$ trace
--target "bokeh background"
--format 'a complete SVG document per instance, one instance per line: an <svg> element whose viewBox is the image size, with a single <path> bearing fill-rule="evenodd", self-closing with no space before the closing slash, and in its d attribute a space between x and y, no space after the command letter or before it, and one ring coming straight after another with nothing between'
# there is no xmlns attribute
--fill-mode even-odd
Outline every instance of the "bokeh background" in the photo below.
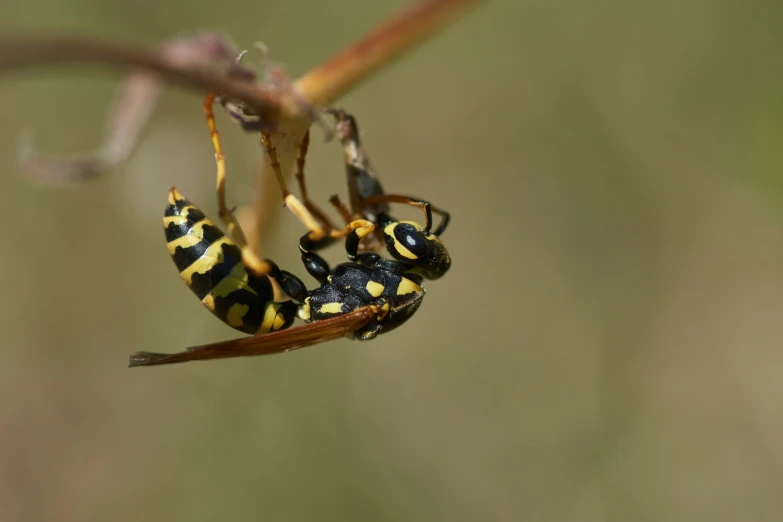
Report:
<svg viewBox="0 0 783 522"><path fill-rule="evenodd" d="M33 127L42 150L64 154L97 146L119 76L97 68L50 67L0 79L4 121L0 133L2 243L0 325L0 521L164 521L263 520L286 521L771 521L783 518L783 233L783 97L781 7L779 2L519 2L491 1L358 88L340 102L358 116L366 146L387 190L414 193L453 211L453 223L443 238L455 259L449 276L428 285L429 292L414 321L366 345L342 341L281 356L129 370L126 355L135 350L171 351L236 335L211 316L182 284L165 248L160 221L168 186L174 184L214 216L213 159L196 94L167 90L133 157L103 179L71 188L43 187L24 178L17 165L15 143L23 128ZM151 48L168 37L203 29L221 29L243 47L263 39L293 77L320 63L408 2L314 1L7 1L1 29L86 34ZM247 203L259 154L256 137L244 135L220 115L231 178L229 197ZM315 200L345 189L339 146L322 143L316 130L307 170ZM295 246L302 229L290 215L279 213L264 253L302 274ZM337 247L327 255L335 263L343 257Z"/></svg>

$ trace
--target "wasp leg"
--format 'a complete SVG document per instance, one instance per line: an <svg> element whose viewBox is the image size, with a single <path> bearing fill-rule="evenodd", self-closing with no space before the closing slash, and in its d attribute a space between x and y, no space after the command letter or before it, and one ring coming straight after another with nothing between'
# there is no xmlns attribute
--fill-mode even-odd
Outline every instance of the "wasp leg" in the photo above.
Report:
<svg viewBox="0 0 783 522"><path fill-rule="evenodd" d="M276 148L272 142L271 137L268 130L264 129L261 132L261 141L263 146L266 151L270 161L270 164L275 174L277 181L282 193L284 201L286 204L290 193L286 185L279 161L277 155Z"/></svg>
<svg viewBox="0 0 783 522"><path fill-rule="evenodd" d="M323 242L312 241L309 234L305 234L301 237L299 248L302 255L302 261L309 274L322 284L326 284L331 271L327 262L314 251L322 246ZM354 259L350 256L356 257L359 241L374 230L375 225L367 220L355 220L348 225L341 231L338 232L341 237L346 237L346 248L349 259Z"/></svg>
<svg viewBox="0 0 783 522"><path fill-rule="evenodd" d="M327 262L319 255L313 251L305 249L300 242L301 259L304 266L308 273L322 285L327 285L331 270ZM308 236L306 234L303 238L303 240Z"/></svg>
<svg viewBox="0 0 783 522"><path fill-rule="evenodd" d="M300 192L301 202L304 207L311 215L316 220L320 223L323 228L323 234L333 239L336 237L335 232L337 228L321 209L310 200L309 197L304 174L305 159L309 146L310 134L308 129L301 141L296 160L296 170L295 174ZM317 236L321 232L316 232Z"/></svg>
<svg viewBox="0 0 783 522"><path fill-rule="evenodd" d="M354 218L349 208L340 200L339 196L335 194L330 197L329 200L330 204L332 204L341 216L345 222L347 226Z"/></svg>
<svg viewBox="0 0 783 522"><path fill-rule="evenodd" d="M370 221L360 219L352 222L343 230L346 238L345 245L347 256L351 261L356 261L358 256L358 249L361 239L367 236L373 232L376 226Z"/></svg>
<svg viewBox="0 0 783 522"><path fill-rule="evenodd" d="M216 97L216 93L208 92L204 99L203 107L210 133L210 138L214 149L217 173L216 189L217 193L219 216L227 228L229 235L241 250L244 263L259 277L268 274L272 271L272 267L268 261L259 259L249 246L240 225L236 219L232 210L227 208L225 198L225 177L226 173L225 158L220 141L219 133L216 126L213 107Z"/></svg>
<svg viewBox="0 0 783 522"><path fill-rule="evenodd" d="M293 274L284 270L280 270L278 266L273 262L267 260L271 268L268 275L275 279L283 292L297 302L302 303L307 296L307 288L300 278Z"/></svg>
<svg viewBox="0 0 783 522"><path fill-rule="evenodd" d="M336 134L338 139L345 145L351 145L352 150L350 156L358 159L361 158L364 162L364 155L360 148L358 126L354 117L341 108L331 107L324 110L324 112L334 117L336 121ZM348 151L346 148L346 156L349 156Z"/></svg>
<svg viewBox="0 0 783 522"><path fill-rule="evenodd" d="M397 194L379 194L364 198L363 203L370 205L384 203L399 203L414 206L421 208L425 216L425 231L430 231L432 224L432 214L435 213L441 216L441 221L436 229L433 233L437 237L444 232L450 221L450 214L446 211L432 205L427 201L421 200L410 196Z"/></svg>
<svg viewBox="0 0 783 522"><path fill-rule="evenodd" d="M205 96L203 104L206 118L210 133L210 137L214 150L217 169L217 179L216 186L217 190L218 206L221 219L228 228L229 234L234 238L235 242L245 244L246 240L242 231L232 212L227 209L225 198L225 159L220 140L219 133L216 127L213 105L216 98L216 94L210 92Z"/></svg>
<svg viewBox="0 0 783 522"><path fill-rule="evenodd" d="M379 181L373 174L369 160L360 143L358 128L355 118L340 108L329 108L324 111L333 116L336 122L336 136L343 145L344 159L348 181L349 199L353 213L364 216L378 214L388 210L385 205L372 209L365 208L364 198L378 194L385 194Z"/></svg>
<svg viewBox="0 0 783 522"><path fill-rule="evenodd" d="M347 234L335 229L329 220L320 211L312 212L313 204L308 209L308 204L301 201L288 191L271 137L267 131L261 131L261 138L262 143L270 159L271 166L275 172L286 206L308 230L307 237L307 250L311 251L323 248L335 240L343 237ZM304 165L304 159L309 141L309 136L306 135L303 146L301 146L297 160L297 169L302 172ZM303 184L299 186L305 188L304 194L306 199L306 188ZM304 180L303 173L300 180Z"/></svg>
<svg viewBox="0 0 783 522"><path fill-rule="evenodd" d="M324 285L330 272L328 264L314 252L323 247L328 239L330 242L337 238L346 237L346 249L349 259L353 259L352 255L355 257L358 250L358 246L361 239L372 232L376 226L373 223L366 220L355 220L347 225L343 230L334 232L335 235L313 240L311 232L304 234L300 239L300 243L299 247L302 254L302 260L308 272L317 280Z"/></svg>
<svg viewBox="0 0 783 522"><path fill-rule="evenodd" d="M300 200L291 194L286 197L286 206L295 216L308 230L300 242L306 242L306 249L312 251L321 249L329 245L336 239L338 239L345 236L342 231L330 229L326 229L306 207Z"/></svg>
<svg viewBox="0 0 783 522"><path fill-rule="evenodd" d="M322 285L327 284L331 271L328 262L314 251L323 247L325 243L324 238L317 240L311 239L311 231L301 236L299 247L302 262L307 272Z"/></svg>
<svg viewBox="0 0 783 522"><path fill-rule="evenodd" d="M234 238L235 242L243 248L243 259L247 254L248 263L253 269L260 268L262 264L247 246L247 242L243 232L232 211L227 208L225 200L225 160L215 122L213 107L214 102L217 96L213 93L208 93L204 100L204 110L209 128L217 165L217 189L219 213L222 220L227 227L230 235ZM275 149L267 129L261 128L261 141L268 155L284 198L285 204L304 225L309 229L313 240L317 241L329 236L332 231L326 231L305 205L289 192L285 183ZM268 273L268 266L263 273ZM341 237L335 233L333 237ZM302 168L304 163L302 157Z"/></svg>

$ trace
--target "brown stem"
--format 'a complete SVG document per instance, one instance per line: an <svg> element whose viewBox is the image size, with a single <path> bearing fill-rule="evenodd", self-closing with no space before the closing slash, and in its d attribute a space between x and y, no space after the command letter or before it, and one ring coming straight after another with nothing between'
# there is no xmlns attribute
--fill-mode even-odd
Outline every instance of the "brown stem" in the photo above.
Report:
<svg viewBox="0 0 783 522"><path fill-rule="evenodd" d="M0 73L48 64L71 63L94 63L123 70L140 68L152 71L171 83L198 91L202 96L205 91L213 91L242 100L255 110L267 121L276 121L279 117L284 104L279 95L262 90L248 82L236 81L205 70L177 67L167 63L151 53L123 47L116 44L86 38L21 35L0 37Z"/></svg>
<svg viewBox="0 0 783 522"><path fill-rule="evenodd" d="M478 4L480 0L421 0L409 9L382 24L325 63L307 73L295 82L295 87L304 100L315 106L322 106L332 103L372 74L376 70L387 65L423 39L432 35L460 12Z"/></svg>

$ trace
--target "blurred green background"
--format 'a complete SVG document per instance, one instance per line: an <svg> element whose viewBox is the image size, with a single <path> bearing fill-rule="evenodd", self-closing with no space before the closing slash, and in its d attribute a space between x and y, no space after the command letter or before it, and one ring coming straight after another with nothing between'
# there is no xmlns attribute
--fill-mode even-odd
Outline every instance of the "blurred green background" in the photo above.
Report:
<svg viewBox="0 0 783 522"><path fill-rule="evenodd" d="M0 521L182 521L245 520L304 521L774 521L783 514L783 320L783 98L781 4L772 2L499 2L488 3L340 100L359 119L366 147L388 191L414 193L453 211L453 223L443 238L455 260L449 276L429 284L423 307L406 327L364 345L342 341L282 356L129 370L126 355L135 350L169 351L237 335L210 315L180 281L165 248L160 221L169 185L174 184L214 216L213 160L197 94L167 90L133 157L105 178L73 188L44 187L25 180L15 162L15 143L22 129L32 127L44 152L88 151L98 145L119 76L96 68L49 68L2 78L3 113L0 191L4 250L0 318ZM263 39L293 77L320 63L408 2L306 1L269 2L12 0L4 5L3 29L86 34L151 48L168 37L203 29L223 30L244 47ZM248 202L259 153L256 138L243 134L221 116L233 202ZM316 129L308 165L311 192L318 201L345 190L340 147L323 143ZM264 252L290 270L303 274L295 246L302 227L282 212ZM343 258L338 247L327 254L332 263Z"/></svg>

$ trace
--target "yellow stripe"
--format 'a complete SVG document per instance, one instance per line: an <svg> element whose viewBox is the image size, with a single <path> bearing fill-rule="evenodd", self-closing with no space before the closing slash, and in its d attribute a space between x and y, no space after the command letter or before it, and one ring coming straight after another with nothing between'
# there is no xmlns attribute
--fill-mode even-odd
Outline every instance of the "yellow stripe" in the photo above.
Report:
<svg viewBox="0 0 783 522"><path fill-rule="evenodd" d="M179 215L174 216L166 216L163 220L164 228L168 228L169 224L173 223L177 225L181 225L187 223L187 217Z"/></svg>
<svg viewBox="0 0 783 522"><path fill-rule="evenodd" d="M230 326L237 328L241 327L243 324L243 318L250 308L250 306L245 304L234 303L229 309L226 316L226 323Z"/></svg>
<svg viewBox="0 0 783 522"><path fill-rule="evenodd" d="M409 251L406 247L399 242L394 235L394 228L399 224L395 222L388 225L384 228L384 234L388 237L394 238L394 247L397 252L402 256L408 259L415 260L419 257Z"/></svg>
<svg viewBox="0 0 783 522"><path fill-rule="evenodd" d="M403 277L400 282L396 291L396 295L404 295L412 293L422 293L423 291L421 286L408 279Z"/></svg>
<svg viewBox="0 0 783 522"><path fill-rule="evenodd" d="M272 327L274 331L276 331L283 327L285 324L285 318L282 314L278 313L277 313Z"/></svg>
<svg viewBox="0 0 783 522"><path fill-rule="evenodd" d="M281 305L278 303L269 303L265 308L263 321L258 330L258 334L268 333L272 329L276 329L274 325L278 324L277 318L278 314L277 313Z"/></svg>
<svg viewBox="0 0 783 522"><path fill-rule="evenodd" d="M222 245L227 244L231 244L231 242L227 237L223 237L209 246L203 255L183 271L181 272L181 276L187 285L191 285L192 275L196 273L204 274L216 265L223 262Z"/></svg>
<svg viewBox="0 0 783 522"><path fill-rule="evenodd" d="M232 268L231 272L212 289L210 293L215 297L225 297L238 290L244 290L254 295L258 295L256 291L249 285L247 270L243 264L239 262Z"/></svg>
<svg viewBox="0 0 783 522"><path fill-rule="evenodd" d="M202 241L202 238L192 235L188 234L183 236L168 243L167 245L169 253L173 256L175 253L176 249L180 247L184 249L194 246L198 244Z"/></svg>
<svg viewBox="0 0 783 522"><path fill-rule="evenodd" d="M369 281L366 285L366 289L370 295L374 297L378 297L383 293L384 289L384 285L373 281Z"/></svg>
<svg viewBox="0 0 783 522"><path fill-rule="evenodd" d="M326 303L319 308L318 311L320 313L331 313L335 314L342 313L343 303L339 302L329 302L331 303Z"/></svg>
<svg viewBox="0 0 783 522"><path fill-rule="evenodd" d="M418 256L412 253L395 238L394 239L394 247L397 252L402 256L408 259L414 260L418 259Z"/></svg>
<svg viewBox="0 0 783 522"><path fill-rule="evenodd" d="M204 227L213 225L208 219L205 219L195 224L187 234L168 243L167 246L170 254L174 255L175 249L179 247L186 248L194 246L203 240L204 231Z"/></svg>

